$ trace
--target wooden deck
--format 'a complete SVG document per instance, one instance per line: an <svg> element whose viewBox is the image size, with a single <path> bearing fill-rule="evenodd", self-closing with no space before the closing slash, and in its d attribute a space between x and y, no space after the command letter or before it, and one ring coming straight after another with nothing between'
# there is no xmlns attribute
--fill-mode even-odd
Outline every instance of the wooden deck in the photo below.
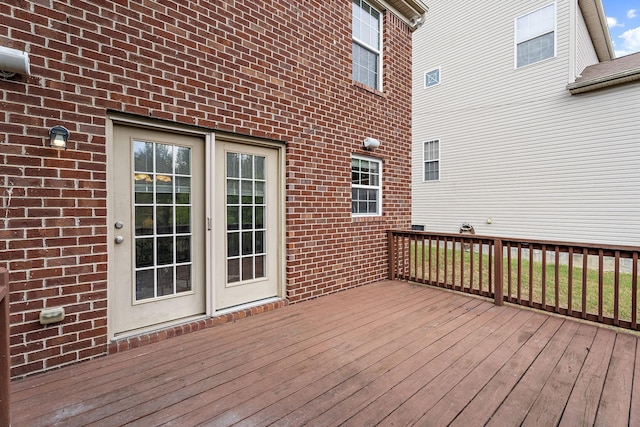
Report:
<svg viewBox="0 0 640 427"><path fill-rule="evenodd" d="M329 426L410 425L502 426L513 425L640 425L640 370L636 335L508 306L498 307L484 300L436 289L399 282L381 282L290 306L269 313L28 378L12 382L12 422L14 426L87 425L179 426L206 425L218 426L233 425Z"/></svg>

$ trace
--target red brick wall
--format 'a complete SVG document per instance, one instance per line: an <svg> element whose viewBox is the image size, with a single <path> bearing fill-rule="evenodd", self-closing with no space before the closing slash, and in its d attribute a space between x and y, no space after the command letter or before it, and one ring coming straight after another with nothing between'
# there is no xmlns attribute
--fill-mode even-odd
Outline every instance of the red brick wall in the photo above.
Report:
<svg viewBox="0 0 640 427"><path fill-rule="evenodd" d="M0 4L0 45L29 51L32 75L0 80L0 265L10 269L12 375L21 376L106 353L107 245L105 124L109 110L287 142L286 203L287 297L292 303L381 279L387 275L385 229L410 226L411 35L407 26L389 12L384 16L384 91L375 93L351 81L351 2L221 0L170 1L139 1L23 0ZM383 159L383 217L361 219L350 217L350 158L353 153L365 154L361 142L370 135L383 143L372 155ZM49 128L60 123L71 131L70 149L62 152L45 146ZM41 308L64 305L68 315L63 323L42 327L37 321Z"/></svg>

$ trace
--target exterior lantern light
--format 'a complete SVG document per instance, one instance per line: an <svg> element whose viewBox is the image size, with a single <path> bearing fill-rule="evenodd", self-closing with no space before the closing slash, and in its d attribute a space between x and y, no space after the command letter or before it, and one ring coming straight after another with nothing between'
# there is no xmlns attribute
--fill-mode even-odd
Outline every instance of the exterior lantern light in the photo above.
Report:
<svg viewBox="0 0 640 427"><path fill-rule="evenodd" d="M49 145L50 147L60 149L67 149L67 142L69 138L70 134L68 130L62 126L58 125L51 128L49 132L49 139L50 137Z"/></svg>

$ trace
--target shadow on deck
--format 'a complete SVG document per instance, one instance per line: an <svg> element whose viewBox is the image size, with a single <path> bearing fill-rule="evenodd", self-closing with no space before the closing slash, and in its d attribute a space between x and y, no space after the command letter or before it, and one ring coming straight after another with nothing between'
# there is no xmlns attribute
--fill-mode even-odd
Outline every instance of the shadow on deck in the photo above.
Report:
<svg viewBox="0 0 640 427"><path fill-rule="evenodd" d="M12 422L14 426L139 425L260 425L410 425L524 425L640 425L640 372L636 335L510 306L499 307L485 300L429 287L388 280L290 306L275 311L17 381L12 383Z"/></svg>

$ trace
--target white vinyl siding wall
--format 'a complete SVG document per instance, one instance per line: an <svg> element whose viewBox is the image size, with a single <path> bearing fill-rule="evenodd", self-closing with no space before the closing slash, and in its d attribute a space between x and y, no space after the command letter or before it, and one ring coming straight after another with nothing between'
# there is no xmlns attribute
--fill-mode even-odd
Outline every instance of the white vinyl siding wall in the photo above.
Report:
<svg viewBox="0 0 640 427"><path fill-rule="evenodd" d="M578 7L577 31L576 56L576 72L578 76L588 66L598 63L597 55L592 43L582 14Z"/></svg>
<svg viewBox="0 0 640 427"><path fill-rule="evenodd" d="M531 66L513 70L513 19L545 5L549 1L488 2L468 13L462 13L460 1L432 0L424 26L414 34L412 198L413 212L412 224L424 224L427 230L457 233L462 223L469 222L479 234L554 240L640 245L640 169L637 165L640 158L640 130L637 119L640 88L638 83L575 96L568 93L570 4L565 0L557 0L557 57ZM446 143L446 150L442 150L440 160L446 171L437 182L423 182L423 143L435 135ZM424 72L437 66L447 70L446 82L424 90ZM478 22L491 22L473 37L450 37L450 22L461 28L474 28Z"/></svg>

